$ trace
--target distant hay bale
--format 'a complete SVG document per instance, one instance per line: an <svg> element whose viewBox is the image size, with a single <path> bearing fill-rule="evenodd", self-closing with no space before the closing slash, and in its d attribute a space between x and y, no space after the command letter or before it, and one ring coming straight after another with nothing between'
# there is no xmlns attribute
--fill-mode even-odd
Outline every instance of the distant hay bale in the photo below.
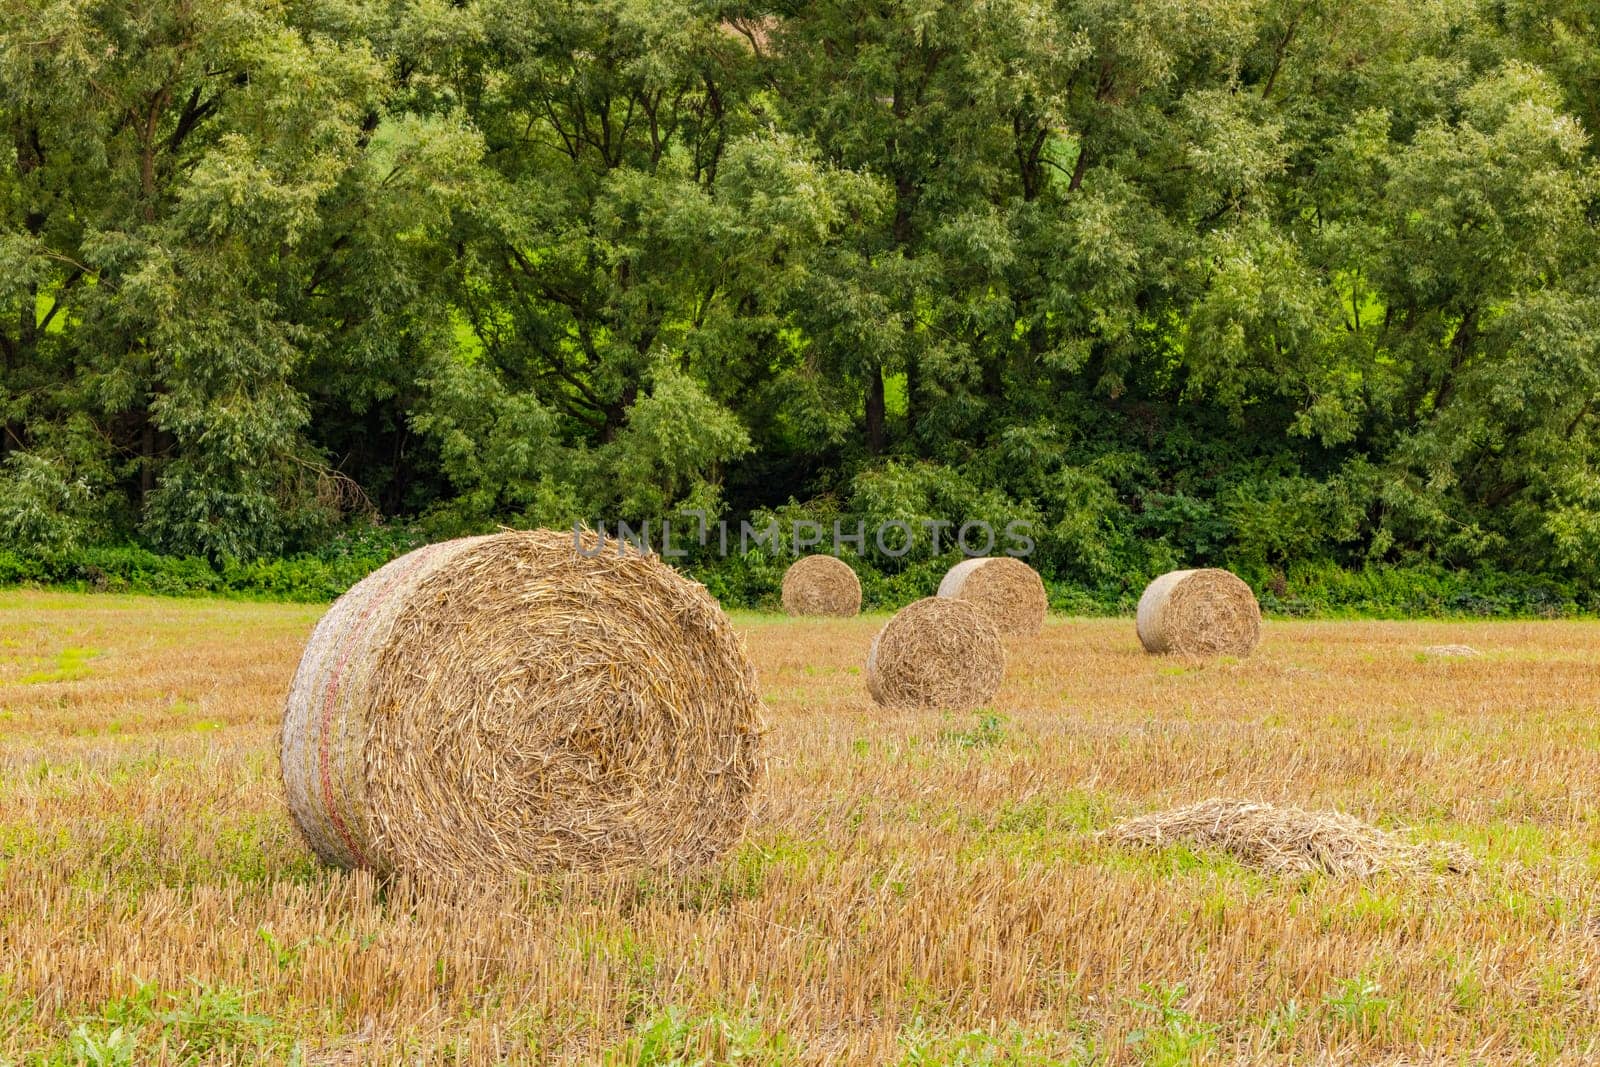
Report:
<svg viewBox="0 0 1600 1067"><path fill-rule="evenodd" d="M1042 580L1037 572L1022 560L1010 557L978 557L964 560L954 565L941 580L937 596L965 600L981 610L994 624L1002 636L1034 636L1042 628L1048 609L1048 600Z"/></svg>
<svg viewBox="0 0 1600 1067"><path fill-rule="evenodd" d="M1472 858L1458 845L1417 845L1338 811L1311 811L1256 802L1218 798L1168 811L1141 816L1121 822L1100 836L1124 846L1158 848L1173 845L1227 853L1245 865L1273 874L1295 874L1320 871L1336 876L1368 877L1381 872L1429 870L1439 865L1454 873L1472 869Z"/></svg>
<svg viewBox="0 0 1600 1067"><path fill-rule="evenodd" d="M1176 653L1189 656L1248 655L1258 645L1260 634L1260 610L1250 586L1231 573L1217 568L1172 571L1150 582L1138 604L1136 625L1141 644L1150 653Z"/></svg>
<svg viewBox="0 0 1600 1067"><path fill-rule="evenodd" d="M912 603L893 616L874 639L865 667L869 692L879 704L892 707L967 709L987 703L997 691L1004 671L1004 652L997 629L977 608L963 600L930 596Z"/></svg>
<svg viewBox="0 0 1600 1067"><path fill-rule="evenodd" d="M787 614L797 616L818 616L851 617L860 613L862 593L859 579L851 567L838 558L827 555L811 555L799 559L788 568L782 579L782 603Z"/></svg>
<svg viewBox="0 0 1600 1067"><path fill-rule="evenodd" d="M712 596L654 557L610 548L590 558L577 551L571 532L534 531L464 539L421 548L386 565L341 596L315 628L291 688L281 740L282 769L290 809L313 850L328 863L457 883L501 880L513 874L645 865L678 869L708 860L740 837L761 765L762 720L755 674L740 639Z"/></svg>
<svg viewBox="0 0 1600 1067"><path fill-rule="evenodd" d="M1429 646L1423 650L1425 655L1444 658L1467 658L1481 656L1481 652L1472 646L1457 644Z"/></svg>

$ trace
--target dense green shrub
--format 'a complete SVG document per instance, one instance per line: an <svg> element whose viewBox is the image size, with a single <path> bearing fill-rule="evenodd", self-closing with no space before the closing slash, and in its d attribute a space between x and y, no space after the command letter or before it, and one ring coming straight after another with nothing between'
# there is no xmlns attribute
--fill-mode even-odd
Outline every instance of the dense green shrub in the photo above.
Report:
<svg viewBox="0 0 1600 1067"><path fill-rule="evenodd" d="M162 554L137 545L105 545L32 552L16 547L0 550L0 586L49 586L89 591L327 603L385 562L438 537L424 526L356 525L327 540L317 552L243 561ZM1453 569L1434 563L1349 567L1330 559L1300 561L1282 567L1257 561L1226 561L1254 587L1266 613L1281 617L1563 617L1600 612L1600 589L1580 581L1500 571L1492 568ZM749 516L745 551L740 552L741 522L727 522L725 555L720 526L710 523L702 546L697 519L683 515L672 521L672 565L703 583L727 607L777 611L782 575L798 553L832 551L835 522L847 536L867 521L828 499L809 505L790 504ZM1116 566L1063 566L1045 549L1052 541L1046 533L1029 561L1042 572L1053 611L1077 615L1130 614L1149 579L1178 564L1160 542L1115 560ZM885 557L874 548L870 524L863 552L847 541L840 555L861 578L864 611L892 610L934 592L947 569L963 557L947 543L934 555L924 540L902 558ZM923 502L914 514L936 519L948 514ZM607 524L608 551L618 551L618 528ZM660 552L660 526L649 527L648 545ZM820 543L796 545L796 535L820 537ZM775 529L775 539L758 539Z"/></svg>
<svg viewBox="0 0 1600 1067"><path fill-rule="evenodd" d="M94 547L39 556L0 549L0 586L49 586L89 591L307 602L328 602L367 574L417 543L407 531L386 530L341 536L323 552L279 559L213 564L201 558L163 555L133 546ZM1331 562L1297 564L1284 571L1244 570L1268 614L1283 617L1565 617L1600 612L1600 591L1574 583L1486 569L1459 571L1424 565L1344 569ZM762 548L741 556L681 560L678 564L728 607L777 611L782 574L792 559L786 547L775 553ZM947 553L885 570L864 557L844 555L862 580L864 611L892 610L935 591L946 569L961 557ZM1139 572L1097 582L1046 575L1052 611L1077 615L1130 614L1151 573Z"/></svg>
<svg viewBox="0 0 1600 1067"><path fill-rule="evenodd" d="M0 585L45 585L89 591L178 596L207 596L319 603L332 600L371 571L419 543L411 531L376 527L351 531L330 540L319 553L272 559L212 562L200 557L161 554L139 546L99 546L35 554L0 550Z"/></svg>

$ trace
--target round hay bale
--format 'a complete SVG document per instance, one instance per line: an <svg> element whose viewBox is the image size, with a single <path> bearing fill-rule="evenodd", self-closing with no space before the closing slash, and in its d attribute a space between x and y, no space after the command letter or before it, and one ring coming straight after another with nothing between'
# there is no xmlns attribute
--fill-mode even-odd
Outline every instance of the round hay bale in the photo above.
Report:
<svg viewBox="0 0 1600 1067"><path fill-rule="evenodd" d="M1260 611L1255 596L1247 584L1228 571L1220 569L1197 569L1169 572L1151 582L1139 600L1136 623L1138 635L1146 651L1153 653L1175 653L1192 656L1247 655L1258 645L1260 634Z"/></svg>
<svg viewBox="0 0 1600 1067"><path fill-rule="evenodd" d="M635 866L686 867L706 861L740 837L761 767L761 708L754 672L740 639L712 596L653 556L619 553L614 544L591 558L577 551L571 532L534 531L470 538L425 547L389 563L341 596L315 629L291 687L281 739L282 770L290 809L311 847L327 863L452 882L500 881L513 874Z"/></svg>
<svg viewBox="0 0 1600 1067"><path fill-rule="evenodd" d="M1048 598L1041 578L1035 570L1019 559L1008 557L977 557L967 559L953 566L942 579L937 592L937 596L960 599L971 603L987 616L1002 636L1034 636L1042 629L1048 609Z"/></svg>
<svg viewBox="0 0 1600 1067"><path fill-rule="evenodd" d="M877 703L887 706L964 710L987 703L997 691L1004 671L1004 652L997 629L978 609L966 601L936 596L915 601L894 615L874 639L865 667L869 691Z"/></svg>
<svg viewBox="0 0 1600 1067"><path fill-rule="evenodd" d="M838 558L827 555L811 555L799 559L788 568L782 579L782 603L787 614L797 616L818 616L851 617L860 613L862 595L859 579L851 567Z"/></svg>

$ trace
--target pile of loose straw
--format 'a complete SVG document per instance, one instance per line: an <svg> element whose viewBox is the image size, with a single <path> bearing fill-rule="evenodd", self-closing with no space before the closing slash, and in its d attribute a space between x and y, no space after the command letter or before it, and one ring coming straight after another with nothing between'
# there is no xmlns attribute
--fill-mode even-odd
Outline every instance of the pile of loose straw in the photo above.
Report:
<svg viewBox="0 0 1600 1067"><path fill-rule="evenodd" d="M1455 872L1470 868L1471 858L1456 846L1419 846L1339 811L1315 812L1257 802L1219 798L1180 808L1129 819L1106 831L1103 837L1113 843L1147 848L1182 845L1199 850L1215 850L1227 853L1244 864L1273 874L1295 874L1319 871L1336 876L1368 877L1382 872L1431 870L1438 865Z"/></svg>

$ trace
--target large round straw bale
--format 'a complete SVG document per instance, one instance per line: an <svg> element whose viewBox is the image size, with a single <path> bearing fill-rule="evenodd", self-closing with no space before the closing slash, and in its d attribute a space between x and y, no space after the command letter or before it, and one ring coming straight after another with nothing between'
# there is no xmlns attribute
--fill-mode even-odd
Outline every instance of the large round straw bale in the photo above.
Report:
<svg viewBox="0 0 1600 1067"><path fill-rule="evenodd" d="M741 641L711 595L655 558L609 545L594 557L582 554L570 532L533 531L456 540L419 549L386 565L341 596L315 629L291 688L282 735L282 768L289 805L310 846L328 863L454 882L500 881L511 874L643 865L678 868L706 861L741 835L761 765L762 720L755 675Z"/></svg>
<svg viewBox="0 0 1600 1067"><path fill-rule="evenodd" d="M966 601L936 596L917 600L894 615L874 639L866 664L867 685L873 698L882 706L966 709L987 703L998 689L1004 671L1004 652L997 629L979 610Z"/></svg>
<svg viewBox="0 0 1600 1067"><path fill-rule="evenodd" d="M862 595L859 579L851 567L836 557L825 555L811 555L799 559L788 568L782 579L782 604L789 615L850 617L860 613Z"/></svg>
<svg viewBox="0 0 1600 1067"><path fill-rule="evenodd" d="M1048 609L1048 600L1042 580L1034 569L1019 559L1008 557L977 557L964 560L951 568L940 582L937 595L965 600L981 610L994 624L1002 636L1033 636L1042 628Z"/></svg>
<svg viewBox="0 0 1600 1067"><path fill-rule="evenodd" d="M1137 608L1137 633L1146 651L1153 653L1175 653L1192 656L1247 655L1257 646L1260 634L1260 611L1255 596L1247 583L1223 569L1195 569L1170 572L1152 581L1142 595Z"/></svg>

